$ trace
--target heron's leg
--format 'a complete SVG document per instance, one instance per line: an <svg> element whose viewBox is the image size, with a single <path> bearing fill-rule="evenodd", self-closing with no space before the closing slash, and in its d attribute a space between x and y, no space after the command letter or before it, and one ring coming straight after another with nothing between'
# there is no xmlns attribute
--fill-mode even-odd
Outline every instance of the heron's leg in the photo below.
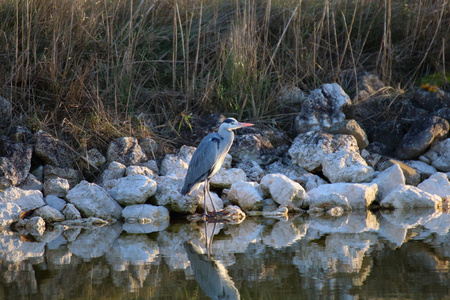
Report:
<svg viewBox="0 0 450 300"><path fill-rule="evenodd" d="M206 188L205 196L205 200L204 198L205 204L205 213L206 211L206 191L208 195L212 205L214 213L218 213L217 212L214 205L212 197L210 193L210 188L209 179L208 177L205 181L205 190Z"/></svg>
<svg viewBox="0 0 450 300"><path fill-rule="evenodd" d="M207 181L205 181L204 184L204 200L203 198L204 206L204 215L206 216L208 214L206 202L207 190Z"/></svg>

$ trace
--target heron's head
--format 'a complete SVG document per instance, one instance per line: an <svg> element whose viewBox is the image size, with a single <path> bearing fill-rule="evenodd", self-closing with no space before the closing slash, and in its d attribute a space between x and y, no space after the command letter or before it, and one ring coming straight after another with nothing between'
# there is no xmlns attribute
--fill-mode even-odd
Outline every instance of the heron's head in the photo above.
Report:
<svg viewBox="0 0 450 300"><path fill-rule="evenodd" d="M238 122L236 119L232 118L228 118L224 120L220 127L225 127L227 131L228 130L232 130L237 129L243 127L247 127L255 125L251 123L246 123Z"/></svg>

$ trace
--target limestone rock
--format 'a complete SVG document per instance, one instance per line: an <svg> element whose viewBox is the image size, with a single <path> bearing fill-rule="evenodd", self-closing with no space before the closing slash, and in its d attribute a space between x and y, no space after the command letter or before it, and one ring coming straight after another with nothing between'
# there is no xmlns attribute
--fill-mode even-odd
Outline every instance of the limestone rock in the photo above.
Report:
<svg viewBox="0 0 450 300"><path fill-rule="evenodd" d="M80 180L80 176L77 170L70 168L63 168L57 167L50 165L45 165L43 173L45 181L53 179L62 178L67 179L67 180L69 184L70 188L72 188L78 184Z"/></svg>
<svg viewBox="0 0 450 300"><path fill-rule="evenodd" d="M176 155L172 154L167 154L161 163L161 167L160 172L162 176L171 176L179 178L185 178L188 168L188 162L187 162Z"/></svg>
<svg viewBox="0 0 450 300"><path fill-rule="evenodd" d="M261 210L263 201L263 193L259 184L255 182L248 182L240 181L233 184L232 185L228 194L228 198L231 203L236 204L243 210L249 211L250 210Z"/></svg>
<svg viewBox="0 0 450 300"><path fill-rule="evenodd" d="M62 212L64 215L66 220L78 220L82 219L82 218L80 213L74 205L70 203L68 203L63 207Z"/></svg>
<svg viewBox="0 0 450 300"><path fill-rule="evenodd" d="M64 216L60 211L50 206L46 205L39 208L33 212L32 217L41 217L46 223L50 223L62 221L66 218Z"/></svg>
<svg viewBox="0 0 450 300"><path fill-rule="evenodd" d="M405 164L413 168L418 171L421 175L421 177L422 179L427 178L434 174L438 172L435 168L427 163L424 162L419 160L407 160L409 161L404 161Z"/></svg>
<svg viewBox="0 0 450 300"><path fill-rule="evenodd" d="M156 141L151 138L145 138L138 141L141 148L145 154L147 158L155 158L158 153L159 149L159 146Z"/></svg>
<svg viewBox="0 0 450 300"><path fill-rule="evenodd" d="M56 179L52 179L45 181L43 191L44 195L54 195L58 197L65 197L70 188L68 180L64 178L54 178Z"/></svg>
<svg viewBox="0 0 450 300"><path fill-rule="evenodd" d="M442 198L436 195L431 194L424 191L418 188L413 186L405 185L394 190L385 197L381 202L381 207L386 208L404 209L427 208L434 208L436 209L442 206Z"/></svg>
<svg viewBox="0 0 450 300"><path fill-rule="evenodd" d="M202 212L204 211L204 201L206 201L206 208L208 212L214 211L209 195L205 195L207 196L200 197L200 199L198 203L198 207L197 212L200 208L201 213ZM222 210L224 207L224 201L214 192L210 192L211 198L212 196L212 201L214 204L214 208L217 210ZM203 191L203 183L198 189L200 190L198 191Z"/></svg>
<svg viewBox="0 0 450 300"><path fill-rule="evenodd" d="M29 144L18 142L4 140L6 137L2 137L0 141L0 189L3 189L21 184L28 176L30 170L31 164L32 151L33 147Z"/></svg>
<svg viewBox="0 0 450 300"><path fill-rule="evenodd" d="M358 123L358 122L352 119L348 119L350 120L345 120L339 123L334 124L329 128L329 132L335 134L345 134L354 136L357 142L359 149L361 149L366 148L369 144L368 138L366 133L365 132Z"/></svg>
<svg viewBox="0 0 450 300"><path fill-rule="evenodd" d="M20 207L16 204L11 202L8 202L4 203L0 203L0 227L9 227L12 223L17 222L20 218L20 214L22 211Z"/></svg>
<svg viewBox="0 0 450 300"><path fill-rule="evenodd" d="M388 159L390 160L385 161L382 163L380 163L378 167L380 171L382 171L390 167L395 164L399 166L401 169L404 175L406 184L409 185L417 186L420 182L421 177L419 172L413 168L400 161L392 159Z"/></svg>
<svg viewBox="0 0 450 300"><path fill-rule="evenodd" d="M309 206L309 198L306 192L300 184L290 179L286 176L282 174L268 174L262 178L261 183L261 187L266 194L271 196L273 200L281 205L288 206L293 206L299 208L304 208Z"/></svg>
<svg viewBox="0 0 450 300"><path fill-rule="evenodd" d="M402 170L399 165L395 164L380 173L372 180L372 183L376 183L378 185L379 193L379 198L382 199L386 196L393 190L401 186L405 186L405 178L403 174Z"/></svg>
<svg viewBox="0 0 450 300"><path fill-rule="evenodd" d="M157 189L156 193L154 197L156 205L165 206L171 210L177 212L184 213L188 213L192 214L196 211L200 198L203 197L203 191L196 190L187 195L183 196L181 195L180 191L184 181L184 179L174 177L170 176L161 176L155 179L157 185Z"/></svg>
<svg viewBox="0 0 450 300"><path fill-rule="evenodd" d="M333 83L331 84L325 84L317 89L312 91L308 97L303 101L301 113L295 118L295 127L298 133L304 133L310 131L316 131L322 129L328 129L334 124L341 122L346 118L342 110L344 106L348 106L352 103L349 97L338 84Z"/></svg>
<svg viewBox="0 0 450 300"><path fill-rule="evenodd" d="M64 168L69 167L73 167L75 161L75 157L68 145L60 140L54 137L50 134L40 129L34 136L36 143L34 149L35 154L43 161L48 164L58 167Z"/></svg>
<svg viewBox="0 0 450 300"><path fill-rule="evenodd" d="M320 199L334 193L346 197L350 206L354 210L363 210L369 207L377 198L378 192L378 188L377 184L363 183L364 184L354 183L331 183L333 184L322 185L308 192L311 201L310 205L314 207L314 199Z"/></svg>
<svg viewBox="0 0 450 300"><path fill-rule="evenodd" d="M117 138L110 142L107 152L107 161L110 162L114 161L119 162L125 165L134 165L138 163L148 160L145 154L142 150L138 142L138 140L132 137L120 137L122 138Z"/></svg>
<svg viewBox="0 0 450 300"><path fill-rule="evenodd" d="M247 176L247 177L250 181L259 182L264 175L266 175L266 173L257 162L253 161L243 161L245 162L238 163L236 166L237 168L242 169Z"/></svg>
<svg viewBox="0 0 450 300"><path fill-rule="evenodd" d="M432 142L441 140L448 134L450 127L449 122L439 117L433 116L427 116L423 117L420 117L415 120L410 129L405 135L394 153L401 159L411 159L416 158L423 154L432 143Z"/></svg>
<svg viewBox="0 0 450 300"><path fill-rule="evenodd" d="M93 149L89 149L86 153L86 156L81 157L80 161L80 165L85 169L90 170L92 169L96 170L103 166L106 162L106 158L103 155L98 149L94 148L91 148Z"/></svg>
<svg viewBox="0 0 450 300"><path fill-rule="evenodd" d="M19 188L12 187L0 192L0 203L5 203L9 202L14 203L20 207L22 211L26 211L38 208L45 205L43 200L43 196L41 192L36 190L23 190Z"/></svg>
<svg viewBox="0 0 450 300"><path fill-rule="evenodd" d="M126 176L139 175L143 175L153 179L158 176L155 172L147 167L143 166L130 166L126 168L125 174Z"/></svg>
<svg viewBox="0 0 450 300"><path fill-rule="evenodd" d="M111 180L103 184L109 195L113 197L118 203L124 206L136 204L143 204L149 198L155 194L157 189L155 181L148 177L143 175L132 175L115 180Z"/></svg>
<svg viewBox="0 0 450 300"><path fill-rule="evenodd" d="M122 208L120 206L103 188L93 183L88 183L87 181L83 181L68 192L66 199L76 207L81 213L83 217L97 217L105 220L112 219L118 219L121 215Z"/></svg>
<svg viewBox="0 0 450 300"><path fill-rule="evenodd" d="M332 183L339 182L348 182L355 183L370 182L374 176L374 172L373 168L367 165L367 164L358 152L337 151L337 152L326 154L322 163L322 169L323 173Z"/></svg>
<svg viewBox="0 0 450 300"><path fill-rule="evenodd" d="M310 132L298 135L295 139L289 151L289 154L292 158L293 162L309 171L313 171L320 168L323 160L327 154L336 152L337 151L351 151L355 152L358 151L357 141L353 136L347 135L335 135L319 132Z"/></svg>
<svg viewBox="0 0 450 300"><path fill-rule="evenodd" d="M235 168L227 169L221 168L217 173L212 176L210 180L210 184L212 187L223 188L230 188L233 183L240 181L247 181L247 177L245 173L242 169Z"/></svg>
<svg viewBox="0 0 450 300"><path fill-rule="evenodd" d="M426 152L423 156L427 158L431 161L431 165L441 172L450 172L450 138L447 139L442 141L433 146L428 152Z"/></svg>
<svg viewBox="0 0 450 300"><path fill-rule="evenodd" d="M325 212L335 209L337 207L341 208L345 211L350 211L351 207L346 196L341 195L336 193L327 194L323 194L317 193L318 194L311 193L310 206L308 213L310 213L313 211L321 212Z"/></svg>
<svg viewBox="0 0 450 300"><path fill-rule="evenodd" d="M101 182L103 183L113 179L118 179L123 177L125 173L126 169L126 166L121 163L114 161L110 163L109 163L108 167L103 172L101 175Z"/></svg>
<svg viewBox="0 0 450 300"><path fill-rule="evenodd" d="M37 190L42 191L43 189L43 184L42 182L38 180L36 176L30 173L25 180L21 185L20 188L24 190Z"/></svg>
<svg viewBox="0 0 450 300"><path fill-rule="evenodd" d="M273 146L269 139L259 133L249 133L247 134L240 134L235 137L234 142L231 147L229 153L235 161L239 162L250 161L254 161L259 164L265 165L274 161L278 157L277 149L273 147Z"/></svg>
<svg viewBox="0 0 450 300"><path fill-rule="evenodd" d="M63 211L62 210L67 203L66 202L66 201L54 195L49 195L44 198L44 202L49 206L54 208L59 211Z"/></svg>
<svg viewBox="0 0 450 300"><path fill-rule="evenodd" d="M431 194L433 194L437 195L441 197L450 197L450 183L448 178L446 174L438 172L433 175L426 180L419 184L417 187L422 190Z"/></svg>

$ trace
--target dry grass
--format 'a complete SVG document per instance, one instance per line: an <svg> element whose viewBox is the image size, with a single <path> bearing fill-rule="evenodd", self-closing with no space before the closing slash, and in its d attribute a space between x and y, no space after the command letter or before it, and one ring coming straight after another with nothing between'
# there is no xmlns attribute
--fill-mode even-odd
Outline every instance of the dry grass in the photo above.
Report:
<svg viewBox="0 0 450 300"><path fill-rule="evenodd" d="M1 0L0 5L0 60L1 66L0 95L10 99L14 106L14 123L26 123L34 129L42 129L69 139L74 148L104 147L112 138L123 135L148 136L169 140L181 125L189 124L190 116L218 112L242 119L268 121L287 120L282 115L287 111L295 112L294 104L279 102L278 95L283 86L296 86L308 91L323 83L335 81L348 88L339 75L343 72L356 72L363 69L376 73L386 84L408 88L425 75L448 73L450 13L450 0L367 0L305 1L283 0L262 1L252 0L173 1L139 0L130 1L116 0Z"/></svg>

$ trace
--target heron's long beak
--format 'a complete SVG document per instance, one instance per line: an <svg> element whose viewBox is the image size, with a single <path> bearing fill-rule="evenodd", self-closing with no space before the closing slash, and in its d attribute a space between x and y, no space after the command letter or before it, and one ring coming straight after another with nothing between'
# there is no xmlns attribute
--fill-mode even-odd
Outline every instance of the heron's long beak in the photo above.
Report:
<svg viewBox="0 0 450 300"><path fill-rule="evenodd" d="M243 123L239 122L238 125L242 127L247 127L254 126L254 124L250 123Z"/></svg>

